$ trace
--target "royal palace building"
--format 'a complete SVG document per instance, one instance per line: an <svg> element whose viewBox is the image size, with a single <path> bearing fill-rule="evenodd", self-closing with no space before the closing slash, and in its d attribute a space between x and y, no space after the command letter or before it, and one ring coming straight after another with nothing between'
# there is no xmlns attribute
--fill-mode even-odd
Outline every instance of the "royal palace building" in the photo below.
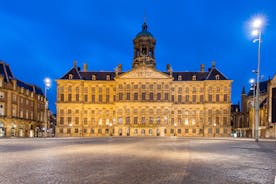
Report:
<svg viewBox="0 0 276 184"><path fill-rule="evenodd" d="M10 68L9 65L2 61L0 61L0 137L33 137L37 136L44 126L45 109L46 107L45 105L46 101L45 97L42 91L38 86L31 84L26 83L14 77Z"/></svg>
<svg viewBox="0 0 276 184"><path fill-rule="evenodd" d="M231 130L230 122L231 98L231 81L217 69L213 61L211 68L205 71L203 63L200 67L200 70L195 72L174 72L169 64L166 71L160 71L156 70L155 49L156 40L148 30L146 23L142 24L142 31L138 33L133 41L134 47L134 57L132 63L132 69L129 71L122 71L122 65L118 65L115 71L107 72L88 71L87 64L84 64L82 71L74 62L74 65L64 76L57 80L57 101L56 105L57 115L57 120L56 135L59 136L167 136L230 136Z"/></svg>

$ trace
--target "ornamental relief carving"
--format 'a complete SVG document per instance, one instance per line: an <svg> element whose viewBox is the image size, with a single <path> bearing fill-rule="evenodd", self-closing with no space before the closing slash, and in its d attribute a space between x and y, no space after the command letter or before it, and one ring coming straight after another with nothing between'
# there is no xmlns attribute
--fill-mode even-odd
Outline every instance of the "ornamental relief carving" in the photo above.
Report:
<svg viewBox="0 0 276 184"><path fill-rule="evenodd" d="M142 68L138 68L134 70L132 70L119 76L119 78L153 78L166 79L170 78L170 76L166 74L160 72L152 69L150 68L144 67L140 67Z"/></svg>

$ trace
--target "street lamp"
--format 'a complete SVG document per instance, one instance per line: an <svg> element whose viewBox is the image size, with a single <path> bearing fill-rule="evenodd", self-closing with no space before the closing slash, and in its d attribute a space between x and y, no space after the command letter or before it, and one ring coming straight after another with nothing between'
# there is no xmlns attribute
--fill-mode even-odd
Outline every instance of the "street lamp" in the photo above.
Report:
<svg viewBox="0 0 276 184"><path fill-rule="evenodd" d="M259 103L260 83L259 85L260 77L260 53L262 38L262 29L264 22L262 18L258 17L259 18L254 19L252 23L253 31L252 30L252 35L258 37L252 42L258 42L258 62L256 74L256 92L255 109L255 124L256 122L255 131L255 142L258 142L259 140L259 120L260 122L259 113Z"/></svg>
<svg viewBox="0 0 276 184"><path fill-rule="evenodd" d="M255 130L254 126L255 127L254 123L255 125L255 120L254 115L256 102L256 98L255 94L256 90L256 86L255 79L250 79L249 82L251 86L250 90L254 91L253 92L253 102L252 107L253 105L252 121L252 138L255 137L254 130L255 132Z"/></svg>
<svg viewBox="0 0 276 184"><path fill-rule="evenodd" d="M51 84L51 79L47 77L47 78L44 79L44 87L45 101L45 105L44 118L45 128L44 132L45 130L44 134L45 132L45 138L47 135L47 126L48 120L47 116L48 117L47 113L48 105L47 94L47 90L50 88Z"/></svg>

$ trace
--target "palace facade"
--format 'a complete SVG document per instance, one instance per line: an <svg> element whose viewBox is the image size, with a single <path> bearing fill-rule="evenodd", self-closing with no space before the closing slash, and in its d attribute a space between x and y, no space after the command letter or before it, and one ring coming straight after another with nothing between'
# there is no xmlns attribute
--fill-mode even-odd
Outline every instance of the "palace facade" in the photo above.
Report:
<svg viewBox="0 0 276 184"><path fill-rule="evenodd" d="M132 63L132 69L126 72L122 71L122 65L118 65L115 71L107 72L93 71L89 71L86 63L81 71L76 62L72 68L63 76L57 80L57 101L56 105L57 115L57 119L56 136L165 136L230 136L231 130L230 120L231 102L231 81L217 69L213 61L211 68L206 71L204 65L202 64L199 71L191 72L179 72L173 71L170 65L167 65L167 71L160 71L156 70L155 49L156 40L149 31L145 22L142 26L142 31L138 33L133 41L134 47L134 57Z"/></svg>
<svg viewBox="0 0 276 184"><path fill-rule="evenodd" d="M38 136L45 124L45 118L46 99L42 91L38 86L31 84L26 83L14 77L10 68L9 65L2 61L0 61L0 137L31 137Z"/></svg>

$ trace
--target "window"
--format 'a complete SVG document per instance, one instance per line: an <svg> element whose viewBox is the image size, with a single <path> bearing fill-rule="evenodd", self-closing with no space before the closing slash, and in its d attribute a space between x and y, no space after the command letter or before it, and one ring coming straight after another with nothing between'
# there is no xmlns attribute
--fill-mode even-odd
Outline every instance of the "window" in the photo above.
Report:
<svg viewBox="0 0 276 184"><path fill-rule="evenodd" d="M165 93L165 100L168 101L169 99L169 94L167 93Z"/></svg>
<svg viewBox="0 0 276 184"><path fill-rule="evenodd" d="M60 94L60 101L63 102L64 100L64 94Z"/></svg>
<svg viewBox="0 0 276 184"><path fill-rule="evenodd" d="M60 124L63 125L64 123L64 117L60 117Z"/></svg>
<svg viewBox="0 0 276 184"><path fill-rule="evenodd" d="M72 123L72 118L70 117L67 118L68 125Z"/></svg>
<svg viewBox="0 0 276 184"><path fill-rule="evenodd" d="M189 129L185 129L185 133L188 134L189 133Z"/></svg>
<svg viewBox="0 0 276 184"><path fill-rule="evenodd" d="M138 100L138 93L134 93L134 100Z"/></svg>
<svg viewBox="0 0 276 184"><path fill-rule="evenodd" d="M109 103L110 102L109 98L110 100L110 96L108 95L106 95L106 103Z"/></svg>
<svg viewBox="0 0 276 184"><path fill-rule="evenodd" d="M79 94L76 94L76 100L78 103L79 99Z"/></svg>
<svg viewBox="0 0 276 184"><path fill-rule="evenodd" d="M196 134L196 129L192 129L192 133L195 134Z"/></svg>
<svg viewBox="0 0 276 184"><path fill-rule="evenodd" d="M71 79L69 80L73 79L73 75L71 74L69 74L68 79Z"/></svg>
<svg viewBox="0 0 276 184"><path fill-rule="evenodd" d="M75 124L78 125L79 123L79 117L75 117Z"/></svg>
<svg viewBox="0 0 276 184"><path fill-rule="evenodd" d="M130 124L130 117L126 117L126 124Z"/></svg>
<svg viewBox="0 0 276 184"><path fill-rule="evenodd" d="M102 134L102 129L98 129L98 134Z"/></svg>
<svg viewBox="0 0 276 184"><path fill-rule="evenodd" d="M92 95L91 101L93 102L91 103L95 103L95 95Z"/></svg>
<svg viewBox="0 0 276 184"><path fill-rule="evenodd" d="M96 75L92 75L92 80L96 80Z"/></svg>
<svg viewBox="0 0 276 184"><path fill-rule="evenodd" d="M60 128L59 130L59 134L60 132L62 135L63 131L63 128Z"/></svg>
<svg viewBox="0 0 276 184"><path fill-rule="evenodd" d="M224 102L227 102L228 100L227 94L224 94Z"/></svg>
<svg viewBox="0 0 276 184"><path fill-rule="evenodd" d="M208 96L208 101L211 102L212 102L212 95L210 93Z"/></svg>
<svg viewBox="0 0 276 184"><path fill-rule="evenodd" d="M78 128L75 128L75 129L74 133L78 133Z"/></svg>
<svg viewBox="0 0 276 184"><path fill-rule="evenodd" d="M84 125L87 125L88 121L87 123L87 118L84 118L83 121Z"/></svg>
<svg viewBox="0 0 276 184"><path fill-rule="evenodd" d="M189 88L187 87L185 91L187 93L189 93Z"/></svg>
<svg viewBox="0 0 276 184"><path fill-rule="evenodd" d="M186 100L185 98L186 102L189 102L189 95L186 95Z"/></svg>
<svg viewBox="0 0 276 184"><path fill-rule="evenodd" d="M123 93L119 93L119 99L120 101L123 100Z"/></svg>
<svg viewBox="0 0 276 184"><path fill-rule="evenodd" d="M182 76L180 75L178 75L178 80L181 81L182 80Z"/></svg>
<svg viewBox="0 0 276 184"><path fill-rule="evenodd" d="M130 93L127 93L126 96L126 100L130 100Z"/></svg>
<svg viewBox="0 0 276 184"><path fill-rule="evenodd" d="M142 93L142 100L146 100L146 93Z"/></svg>
<svg viewBox="0 0 276 184"><path fill-rule="evenodd" d="M161 93L157 93L157 100L161 100Z"/></svg>
<svg viewBox="0 0 276 184"><path fill-rule="evenodd" d="M193 75L192 78L193 81L197 80L196 79L196 75Z"/></svg>
<svg viewBox="0 0 276 184"><path fill-rule="evenodd" d="M99 103L102 103L102 95L99 95Z"/></svg>
<svg viewBox="0 0 276 184"><path fill-rule="evenodd" d="M177 133L180 134L181 134L181 129L178 129Z"/></svg>
<svg viewBox="0 0 276 184"><path fill-rule="evenodd" d="M174 95L171 95L171 101L174 102Z"/></svg>
<svg viewBox="0 0 276 184"><path fill-rule="evenodd" d="M203 95L200 95L200 103L203 103L204 99L203 100Z"/></svg>
<svg viewBox="0 0 276 184"><path fill-rule="evenodd" d="M152 124L153 122L153 117L149 117L149 123Z"/></svg>
<svg viewBox="0 0 276 184"><path fill-rule="evenodd" d="M138 117L134 117L134 124L138 124Z"/></svg>
<svg viewBox="0 0 276 184"><path fill-rule="evenodd" d="M160 124L160 117L157 117L156 119L156 123L159 124Z"/></svg>
<svg viewBox="0 0 276 184"><path fill-rule="evenodd" d="M71 128L67 128L67 134L71 134Z"/></svg>
<svg viewBox="0 0 276 184"><path fill-rule="evenodd" d="M106 80L110 80L110 75L107 75L106 78Z"/></svg>
<svg viewBox="0 0 276 184"><path fill-rule="evenodd" d="M178 103L181 103L182 99L182 96L180 95L178 95Z"/></svg>
<svg viewBox="0 0 276 184"><path fill-rule="evenodd" d="M193 103L196 103L196 95L193 95L192 98Z"/></svg>
<svg viewBox="0 0 276 184"><path fill-rule="evenodd" d="M68 94L68 101L71 102L72 100L72 94Z"/></svg>
<svg viewBox="0 0 276 184"><path fill-rule="evenodd" d="M218 94L216 94L216 102L219 102L220 100L220 95Z"/></svg>
<svg viewBox="0 0 276 184"><path fill-rule="evenodd" d="M216 80L219 80L220 78L220 76L218 74L215 76Z"/></svg>
<svg viewBox="0 0 276 184"><path fill-rule="evenodd" d="M90 133L93 134L94 134L94 128L91 128Z"/></svg>
<svg viewBox="0 0 276 184"><path fill-rule="evenodd" d="M152 94L151 92L149 97L151 101L152 101L154 97L153 96L153 92Z"/></svg>

